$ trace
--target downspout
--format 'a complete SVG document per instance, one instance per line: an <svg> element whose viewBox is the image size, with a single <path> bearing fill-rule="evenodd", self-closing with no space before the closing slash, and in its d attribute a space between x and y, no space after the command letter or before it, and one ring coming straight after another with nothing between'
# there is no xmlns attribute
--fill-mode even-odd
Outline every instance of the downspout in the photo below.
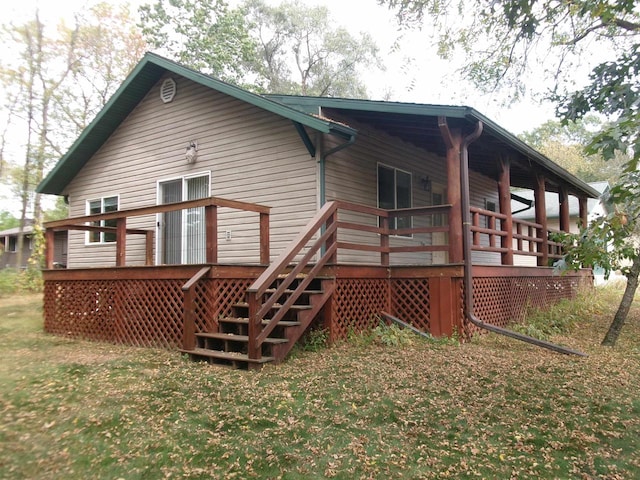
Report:
<svg viewBox="0 0 640 480"><path fill-rule="evenodd" d="M338 145L329 150L325 152L321 149L319 161L319 165L320 187L319 197L320 205L320 209L326 202L326 183L325 179L326 165L326 158L335 153L355 143L355 135L351 134L346 142Z"/></svg>
<svg viewBox="0 0 640 480"><path fill-rule="evenodd" d="M560 353L582 356L587 356L586 354L546 341L538 339L500 327L486 323L475 316L474 312L471 249L471 218L470 207L468 153L468 146L480 137L483 129L482 121L478 121L475 130L463 139L460 154L461 167L460 171L461 179L461 202L463 225L464 278L463 278L465 294L465 313L468 320L474 325L482 329L509 337Z"/></svg>

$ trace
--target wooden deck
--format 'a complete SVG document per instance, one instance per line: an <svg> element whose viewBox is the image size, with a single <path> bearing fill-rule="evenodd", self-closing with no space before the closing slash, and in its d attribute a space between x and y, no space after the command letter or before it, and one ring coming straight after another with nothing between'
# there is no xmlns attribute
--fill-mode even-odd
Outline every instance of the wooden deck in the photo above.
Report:
<svg viewBox="0 0 640 480"><path fill-rule="evenodd" d="M331 342L345 338L349 332L365 331L376 326L383 310L434 336L471 336L478 330L466 321L464 294L464 264L436 265L396 265L391 256L409 252L451 252L450 245L392 246L390 236L444 232L449 228L434 221L434 215L446 215L450 210L449 204L391 211L340 202L328 202L278 257L269 264L269 208L211 198L206 200L77 218L48 225L47 231L89 228L85 223L117 218L116 267L44 271L45 331L55 334L116 343L183 349L194 356L233 364L258 365L270 360L280 361L311 325L328 330ZM590 270L558 276L548 267L486 266L472 266L474 311L482 321L500 326L521 320L528 306L544 306L563 298L573 298L582 287L593 283ZM147 233L147 266L125 266L127 234L137 235L144 232L126 230L126 217L193 207L205 208L207 225L206 232L207 264L152 266L152 235ZM561 254L538 224L528 224L526 235L520 227L507 234L501 214L473 208L473 249L512 258L516 255L533 255L547 262ZM222 206L260 212L260 265L224 265L217 263L217 207ZM338 251L356 250L375 254L376 264L340 264ZM402 216L430 217L429 222L411 222L412 228L391 230L389 219ZM338 231L355 231L370 235L374 242L356 243L341 239ZM366 222L346 221L339 214L356 214L356 218L368 218ZM108 227L90 227L107 231Z"/></svg>

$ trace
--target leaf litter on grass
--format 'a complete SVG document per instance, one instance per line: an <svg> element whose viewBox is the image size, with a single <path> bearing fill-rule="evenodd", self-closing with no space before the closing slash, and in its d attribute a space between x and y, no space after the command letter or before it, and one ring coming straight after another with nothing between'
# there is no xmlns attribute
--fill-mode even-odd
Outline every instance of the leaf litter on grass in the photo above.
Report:
<svg viewBox="0 0 640 480"><path fill-rule="evenodd" d="M17 389L0 387L0 478L17 478L329 478L632 478L640 476L640 403L637 392L640 369L639 355L628 342L619 349L605 349L597 344L603 319L584 319L576 336L562 338L589 352L588 359L559 355L488 334L463 345L441 345L419 340L401 348L374 344L344 344L315 352L301 352L281 366L268 365L261 372L242 372L190 362L173 352L57 339L41 333L41 325L33 324L29 333L50 355L18 348L11 351L11 338L5 340L3 359L13 365L10 375ZM629 324L622 337L640 339L638 324Z"/></svg>

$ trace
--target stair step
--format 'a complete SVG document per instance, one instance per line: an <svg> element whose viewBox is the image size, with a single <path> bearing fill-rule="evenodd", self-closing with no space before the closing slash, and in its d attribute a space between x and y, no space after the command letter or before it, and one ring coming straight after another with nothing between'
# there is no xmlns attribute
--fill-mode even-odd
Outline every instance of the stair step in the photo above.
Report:
<svg viewBox="0 0 640 480"><path fill-rule="evenodd" d="M275 360L275 357L267 356L263 356L258 359L251 359L245 354L233 352L228 352L199 348L195 348L192 350L179 349L183 353L216 359L231 361L238 361L261 364L271 362Z"/></svg>
<svg viewBox="0 0 640 480"><path fill-rule="evenodd" d="M324 292L321 290L305 290L301 293L310 294L321 294ZM277 290L274 288L270 288L265 291L265 293L269 293L271 294L275 292ZM290 289L286 289L283 293L284 294L290 294L294 292L295 290Z"/></svg>
<svg viewBox="0 0 640 480"><path fill-rule="evenodd" d="M288 309L293 310L307 310L312 308L312 306L308 305L293 305ZM248 308L249 306L250 305L246 302L241 302L233 305L233 307ZM272 309L278 309L282 307L282 305L280 304L276 304L274 305L273 305Z"/></svg>
<svg viewBox="0 0 640 480"><path fill-rule="evenodd" d="M241 342L248 342L248 336L228 333L196 333L197 338L198 337L216 339L225 340L229 340ZM289 339L283 338L277 338L267 337L264 341L264 343L274 344L278 344L287 343Z"/></svg>
<svg viewBox="0 0 640 480"><path fill-rule="evenodd" d="M249 324L249 319L241 317L225 317L218 320L219 323L228 323L245 324ZM301 322L293 321L287 321L281 320L278 324L279 326L288 327L292 327L299 326ZM269 319L263 319L261 323L266 326L269 323Z"/></svg>

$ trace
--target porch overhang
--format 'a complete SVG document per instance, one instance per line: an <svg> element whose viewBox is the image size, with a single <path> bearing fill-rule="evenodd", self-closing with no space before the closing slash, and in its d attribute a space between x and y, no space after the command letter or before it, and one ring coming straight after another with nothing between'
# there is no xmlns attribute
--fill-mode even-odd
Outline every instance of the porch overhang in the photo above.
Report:
<svg viewBox="0 0 640 480"><path fill-rule="evenodd" d="M276 95L270 95L267 97L307 113L322 113L324 117L341 119L347 118L360 124L366 124L423 149L445 156L446 148L438 123L438 117L446 117L450 129L457 129L464 133L470 133L479 120L484 126L484 131L481 137L469 147L469 168L495 179L499 177L499 155L508 156L511 162L511 186L532 189L536 187L533 172L543 175L547 181L547 191L558 192L562 186L575 196L597 198L599 192L567 171L502 127L471 107L344 99L336 98L304 97Z"/></svg>

